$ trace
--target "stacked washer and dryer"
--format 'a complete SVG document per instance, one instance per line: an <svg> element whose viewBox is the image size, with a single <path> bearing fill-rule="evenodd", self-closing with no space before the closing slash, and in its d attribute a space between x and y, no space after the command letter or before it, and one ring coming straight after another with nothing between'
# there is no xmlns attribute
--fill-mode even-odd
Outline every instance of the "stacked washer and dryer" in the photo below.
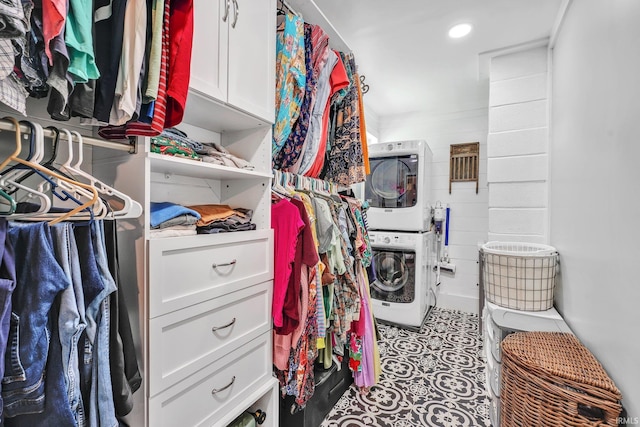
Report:
<svg viewBox="0 0 640 427"><path fill-rule="evenodd" d="M436 262L436 235L431 231L430 176L432 153L426 141L416 140L374 144L369 147L370 173L365 183L364 198L370 205L367 213L369 233L373 254L373 261L368 271L374 316L377 320L410 329L419 329L436 303L437 291L434 269Z"/></svg>

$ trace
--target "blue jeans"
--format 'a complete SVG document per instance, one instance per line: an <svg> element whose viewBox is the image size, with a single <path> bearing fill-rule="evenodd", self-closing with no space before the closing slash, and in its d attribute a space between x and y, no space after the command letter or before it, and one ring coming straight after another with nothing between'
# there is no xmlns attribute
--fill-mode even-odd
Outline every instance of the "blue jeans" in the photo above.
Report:
<svg viewBox="0 0 640 427"><path fill-rule="evenodd" d="M81 347L83 354L80 367L80 380L88 426L114 427L118 425L114 409L109 364L109 295L116 290L115 283L108 269L101 221L95 221L88 225L80 225L75 227L75 235L79 253L84 255L81 259L81 268L85 301L87 326Z"/></svg>
<svg viewBox="0 0 640 427"><path fill-rule="evenodd" d="M11 299L16 283L15 265L13 249L7 234L8 230L8 223L5 218L0 218L0 380L4 375L4 361L9 331L11 315ZM0 395L0 418L2 413L3 400Z"/></svg>
<svg viewBox="0 0 640 427"><path fill-rule="evenodd" d="M60 340L58 326L59 308L55 303L51 308L49 325L51 332L51 337L49 349L49 355L46 368L45 399L43 412L35 413L26 413L18 415L12 418L5 418L5 427L73 427L77 426L76 420L74 415L71 411L69 400L66 392L65 377L62 368L62 349Z"/></svg>
<svg viewBox="0 0 640 427"><path fill-rule="evenodd" d="M13 294L10 330L5 358L5 374L3 380L2 396L4 400L5 417L14 417L21 414L39 413L45 411L45 370L49 353L49 344L51 339L53 349L57 340L51 338L49 315L56 297L70 285L70 280L55 258L50 227L46 223L24 224L11 223L9 227L9 239L15 251L15 258L24 261L16 264L16 286ZM51 362L46 377L47 382L55 382L58 377L63 380L62 364Z"/></svg>
<svg viewBox="0 0 640 427"><path fill-rule="evenodd" d="M58 318L59 336L62 353L61 357L65 383L65 388L70 406L70 409L76 420L76 424L80 427L85 426L84 410L80 388L78 345L80 337L86 326L84 295L82 289L82 281L78 251L73 233L73 225L69 223L63 223L52 227L52 232L56 256L61 266L71 281L71 285L61 293L59 314Z"/></svg>

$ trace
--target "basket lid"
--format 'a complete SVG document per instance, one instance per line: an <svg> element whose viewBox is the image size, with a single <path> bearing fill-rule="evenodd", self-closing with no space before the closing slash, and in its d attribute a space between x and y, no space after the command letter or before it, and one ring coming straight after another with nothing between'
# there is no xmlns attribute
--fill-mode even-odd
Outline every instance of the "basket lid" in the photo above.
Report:
<svg viewBox="0 0 640 427"><path fill-rule="evenodd" d="M510 360L538 374L566 380L595 388L601 391L611 399L617 401L621 399L621 393L592 353L572 333L554 332L519 332L508 335L501 343L503 355Z"/></svg>
<svg viewBox="0 0 640 427"><path fill-rule="evenodd" d="M482 245L482 250L487 253L502 255L529 256L544 256L557 254L557 251L554 247L542 244L522 242L511 242L491 241Z"/></svg>

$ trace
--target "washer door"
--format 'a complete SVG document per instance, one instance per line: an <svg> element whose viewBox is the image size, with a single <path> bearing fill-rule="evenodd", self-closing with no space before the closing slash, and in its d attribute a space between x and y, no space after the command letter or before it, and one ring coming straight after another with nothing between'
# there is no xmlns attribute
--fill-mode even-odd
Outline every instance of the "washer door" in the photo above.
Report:
<svg viewBox="0 0 640 427"><path fill-rule="evenodd" d="M411 155L375 158L370 159L371 171L365 182L365 198L369 203L371 207L384 208L404 208L416 206L418 193L417 184L418 162L418 155Z"/></svg>
<svg viewBox="0 0 640 427"><path fill-rule="evenodd" d="M370 271L370 279L376 278L371 283L371 292L372 298L390 302L396 302L409 303L413 301L415 297L415 252L410 251L392 250L384 250L374 249L373 257L371 266L374 271Z"/></svg>

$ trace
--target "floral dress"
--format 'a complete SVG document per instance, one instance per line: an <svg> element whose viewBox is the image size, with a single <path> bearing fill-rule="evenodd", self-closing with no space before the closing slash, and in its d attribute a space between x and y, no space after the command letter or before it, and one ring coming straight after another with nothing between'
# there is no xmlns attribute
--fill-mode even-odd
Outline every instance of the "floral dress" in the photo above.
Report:
<svg viewBox="0 0 640 427"><path fill-rule="evenodd" d="M292 14L286 14L283 31L279 31L276 42L276 115L273 132L272 154L274 158L285 144L300 113L300 107L304 98L306 81L305 51L304 42L304 23L302 19Z"/></svg>

